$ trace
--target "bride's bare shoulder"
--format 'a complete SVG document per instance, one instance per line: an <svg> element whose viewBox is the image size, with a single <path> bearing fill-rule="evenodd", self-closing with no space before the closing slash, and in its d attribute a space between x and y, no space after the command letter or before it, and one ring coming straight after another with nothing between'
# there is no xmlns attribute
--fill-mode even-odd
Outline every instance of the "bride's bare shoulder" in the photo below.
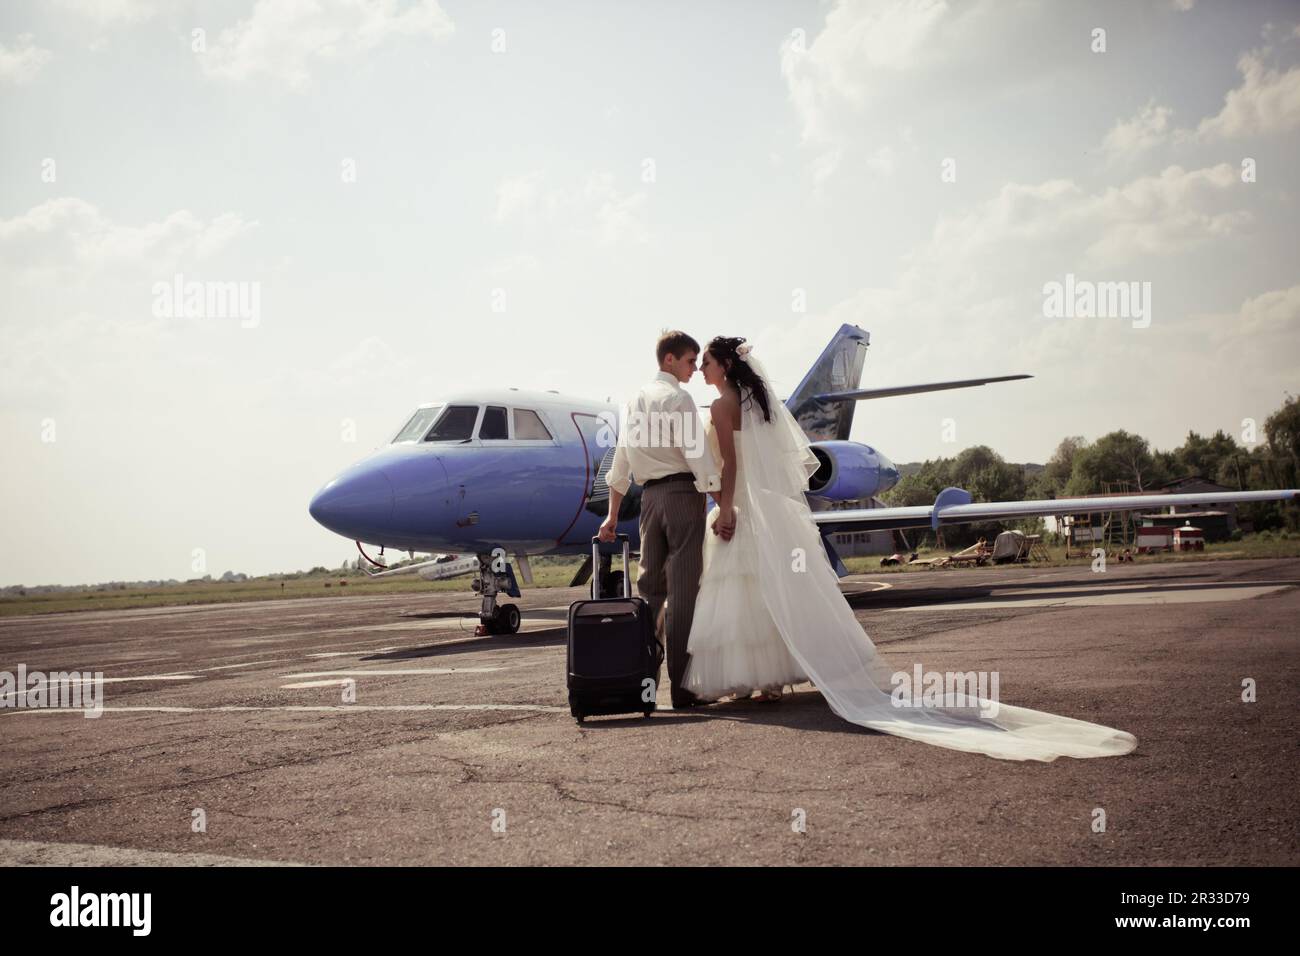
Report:
<svg viewBox="0 0 1300 956"><path fill-rule="evenodd" d="M720 415L728 416L732 420L738 419L740 407L737 399L733 393L725 393L718 398L712 403L711 408L712 414L716 418Z"/></svg>
<svg viewBox="0 0 1300 956"><path fill-rule="evenodd" d="M712 420L715 426L719 428L726 426L734 430L740 426L740 406L737 396L732 392L728 391L715 400L710 407Z"/></svg>

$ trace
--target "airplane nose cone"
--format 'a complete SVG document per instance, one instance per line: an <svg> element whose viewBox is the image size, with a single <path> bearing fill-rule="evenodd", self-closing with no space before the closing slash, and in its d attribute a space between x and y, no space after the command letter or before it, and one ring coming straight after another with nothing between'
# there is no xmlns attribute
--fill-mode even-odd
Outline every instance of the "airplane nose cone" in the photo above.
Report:
<svg viewBox="0 0 1300 956"><path fill-rule="evenodd" d="M330 530L348 537L361 537L382 527L391 520L394 504L393 486L387 475L381 469L369 468L342 474L330 482L315 495L309 506L309 512L316 521Z"/></svg>
<svg viewBox="0 0 1300 956"><path fill-rule="evenodd" d="M879 484L877 494L881 494L893 488L900 479L900 473L895 465L883 455L879 455Z"/></svg>

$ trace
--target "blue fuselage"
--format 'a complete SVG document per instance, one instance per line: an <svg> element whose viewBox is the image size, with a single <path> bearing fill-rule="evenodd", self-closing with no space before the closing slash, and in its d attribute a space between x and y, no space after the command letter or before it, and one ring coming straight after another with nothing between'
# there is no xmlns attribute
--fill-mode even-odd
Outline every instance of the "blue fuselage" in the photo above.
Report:
<svg viewBox="0 0 1300 956"><path fill-rule="evenodd" d="M308 510L325 527L347 538L396 550L419 552L485 553L499 547L510 553L557 554L586 552L604 516L587 508L617 415L615 406L551 394L510 391L467 396L444 404L448 407L479 407L470 438L451 441L399 440L378 450L340 473L316 493ZM513 425L506 440L486 440L485 410L505 409L513 416L515 408L537 412L551 439L517 438ZM870 488L859 483L857 491L873 495L897 481L897 470L873 449L860 445L859 473L865 459L877 476ZM636 519L622 521L619 530L630 535L633 550L640 546Z"/></svg>

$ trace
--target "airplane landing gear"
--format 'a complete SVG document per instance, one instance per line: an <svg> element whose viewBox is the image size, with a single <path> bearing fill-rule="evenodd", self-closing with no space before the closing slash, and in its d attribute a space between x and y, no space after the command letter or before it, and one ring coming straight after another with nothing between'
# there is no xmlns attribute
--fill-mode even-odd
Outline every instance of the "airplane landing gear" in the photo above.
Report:
<svg viewBox="0 0 1300 956"><path fill-rule="evenodd" d="M599 575L593 575L593 593L595 579L599 577L601 594L592 594L594 599L605 599L623 596L623 580L626 569L612 572L612 554L601 553Z"/></svg>
<svg viewBox="0 0 1300 956"><path fill-rule="evenodd" d="M521 614L518 606L512 603L507 603L499 606L495 633L513 634L518 632L521 622Z"/></svg>
<svg viewBox="0 0 1300 956"><path fill-rule="evenodd" d="M624 571L612 571L607 577L603 577L601 581L602 598L623 597L623 585Z"/></svg>
<svg viewBox="0 0 1300 956"><path fill-rule="evenodd" d="M495 556L491 554L478 554L479 568L478 574L471 587L481 595L480 622L475 631L476 636L495 634L513 634L518 632L521 622L521 614L517 605L508 603L497 605L500 592L512 597L521 597L511 564L506 563L503 571L494 570Z"/></svg>

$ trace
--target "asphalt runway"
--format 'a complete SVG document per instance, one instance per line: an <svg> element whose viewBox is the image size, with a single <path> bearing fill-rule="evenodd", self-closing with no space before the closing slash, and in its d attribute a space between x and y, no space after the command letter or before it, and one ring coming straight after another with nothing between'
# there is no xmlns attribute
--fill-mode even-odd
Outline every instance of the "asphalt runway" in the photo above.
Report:
<svg viewBox="0 0 1300 956"><path fill-rule="evenodd" d="M1125 757L1018 764L865 731L838 719L809 684L779 703L723 703L684 712L669 711L667 679L654 717L596 718L579 727L567 713L563 618L582 588L524 592L524 631L508 637L473 638L472 593L316 599L10 618L0 621L0 671L103 671L104 715L26 707L0 708L0 864L688 864L1171 864L1296 865L1300 814L1296 718L1300 672L1300 561L1287 559L1046 569L1027 567L852 576L841 583L865 629L896 669L998 671L1001 701L1114 726L1137 735L1139 749ZM1241 700L1246 678L1257 684L1256 702ZM345 681L354 681L356 703L343 703Z"/></svg>

